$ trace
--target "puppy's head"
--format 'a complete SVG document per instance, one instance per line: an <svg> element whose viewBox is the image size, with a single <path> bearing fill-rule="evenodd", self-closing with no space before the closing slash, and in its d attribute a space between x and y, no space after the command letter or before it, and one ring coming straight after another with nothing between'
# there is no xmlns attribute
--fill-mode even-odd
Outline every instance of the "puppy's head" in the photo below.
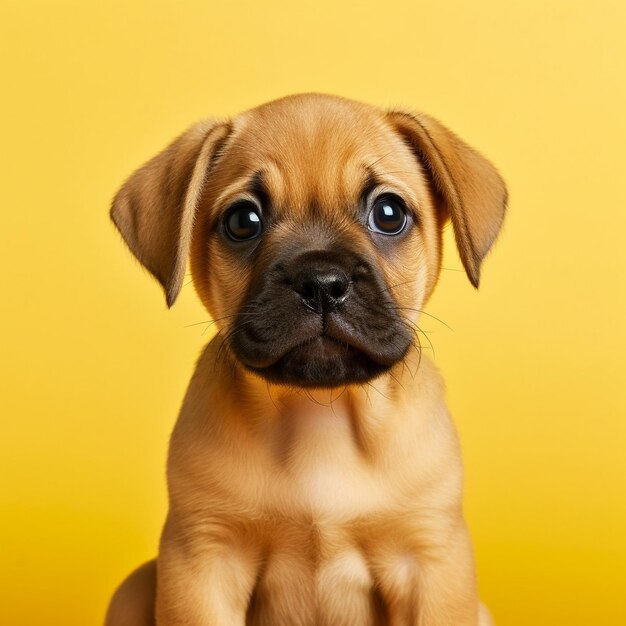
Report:
<svg viewBox="0 0 626 626"><path fill-rule="evenodd" d="M440 270L442 226L451 219L460 255L470 281L478 287L481 263L499 231L505 211L506 188L493 166L434 119L424 115L382 110L340 98L318 95L299 95L271 102L226 121L208 121L195 125L129 178L114 200L111 216L132 251L163 285L169 306L177 298L189 255L196 290L223 333L230 352L244 367L271 381L305 387L329 387L365 381L381 374L403 359L415 337L415 320L435 285Z"/></svg>

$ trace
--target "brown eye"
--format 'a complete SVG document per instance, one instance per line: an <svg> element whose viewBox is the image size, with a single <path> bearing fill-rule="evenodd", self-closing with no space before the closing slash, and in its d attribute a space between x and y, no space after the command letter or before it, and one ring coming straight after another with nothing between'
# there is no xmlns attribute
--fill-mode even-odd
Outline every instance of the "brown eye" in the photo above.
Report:
<svg viewBox="0 0 626 626"><path fill-rule="evenodd" d="M396 235L403 231L407 223L407 215L403 203L399 198L392 196L382 196L375 201L370 213L368 223L369 228L374 232L387 235Z"/></svg>
<svg viewBox="0 0 626 626"><path fill-rule="evenodd" d="M229 210L226 216L224 224L227 235L234 241L246 241L257 237L261 234L263 227L260 212L258 207L254 202L248 201L243 201L238 203Z"/></svg>

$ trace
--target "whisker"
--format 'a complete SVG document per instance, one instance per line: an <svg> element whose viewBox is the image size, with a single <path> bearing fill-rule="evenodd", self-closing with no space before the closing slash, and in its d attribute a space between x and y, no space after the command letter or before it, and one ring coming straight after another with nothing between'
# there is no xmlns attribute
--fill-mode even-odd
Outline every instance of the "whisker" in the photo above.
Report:
<svg viewBox="0 0 626 626"><path fill-rule="evenodd" d="M384 394L371 383L370 382L366 382L367 385L372 388L384 398L389 401L391 401L391 399L387 396Z"/></svg>
<svg viewBox="0 0 626 626"><path fill-rule="evenodd" d="M432 314L420 309L417 309L409 307L399 307L391 306L386 308L399 311L411 311L416 313L425 315L434 319L439 322L445 326L454 333L454 329L445 322Z"/></svg>
<svg viewBox="0 0 626 626"><path fill-rule="evenodd" d="M274 400L271 393L270 384L268 380L266 380L266 386L268 395L278 414L278 415L282 415L282 411L279 409Z"/></svg>
<svg viewBox="0 0 626 626"><path fill-rule="evenodd" d="M391 285L382 290L382 292L386 292L394 288L417 282L417 279L413 279L415 280L410 280Z"/></svg>
<svg viewBox="0 0 626 626"><path fill-rule="evenodd" d="M304 389L304 392L307 397L313 402L319 406L327 407L328 405L325 404L316 400L308 389Z"/></svg>
<svg viewBox="0 0 626 626"><path fill-rule="evenodd" d="M424 331L414 322L403 317L401 317L401 322L404 323L405 327L412 331L419 343L420 354L421 356L421 350L426 349L432 350L433 354L433 358L437 358L436 357L434 346L430 338L425 331ZM422 346L419 336L420 332L425 338L429 342L429 347Z"/></svg>
<svg viewBox="0 0 626 626"><path fill-rule="evenodd" d="M389 374L402 389L405 390L405 388L397 377L395 376L391 370L390 370Z"/></svg>
<svg viewBox="0 0 626 626"><path fill-rule="evenodd" d="M231 314L233 315L228 315L218 318L213 318L209 320L204 321L190 324L183 326L187 328L199 325L208 324L214 324L220 321L231 318L237 316L237 314Z"/></svg>

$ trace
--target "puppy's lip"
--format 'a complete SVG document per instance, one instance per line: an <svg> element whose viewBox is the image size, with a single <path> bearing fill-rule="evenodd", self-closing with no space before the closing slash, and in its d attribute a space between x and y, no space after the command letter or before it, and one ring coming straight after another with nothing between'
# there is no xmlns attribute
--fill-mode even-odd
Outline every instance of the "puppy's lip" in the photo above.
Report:
<svg viewBox="0 0 626 626"><path fill-rule="evenodd" d="M388 368L374 362L364 353L350 345L323 334L319 334L315 337L300 343L286 352L271 365L261 369L247 365L248 369L267 381L291 386L313 388L332 388L367 381L381 374Z"/></svg>
<svg viewBox="0 0 626 626"><path fill-rule="evenodd" d="M372 344L367 342L367 337L362 336L353 329L348 319L343 316L332 313L327 316L324 334L334 340L347 345L361 352L377 364L387 367L391 366L396 362L396 358L391 359L373 348Z"/></svg>
<svg viewBox="0 0 626 626"><path fill-rule="evenodd" d="M272 367L291 353L316 343L319 342L320 346L329 347L339 347L346 348L346 342L336 339L325 333L321 332L313 335L305 339L288 346L279 353L269 358L262 360L258 359L253 361L239 357L245 365L255 370L263 370Z"/></svg>
<svg viewBox="0 0 626 626"><path fill-rule="evenodd" d="M325 354L330 358L335 358L350 350L354 353L355 347L349 343L341 341L325 333L323 333L299 344L289 351L296 350L306 346L317 347L324 351Z"/></svg>
<svg viewBox="0 0 626 626"><path fill-rule="evenodd" d="M349 351L360 353L366 358L383 367L390 367L396 362L398 358L391 358L375 350L371 343L367 343L367 337L361 337L352 327L348 320L336 313L325 314L322 327L313 333L309 328L309 335L292 344L283 346L279 353L263 359L248 360L240 354L239 359L248 367L254 370L262 370L275 365L289 354L319 341L325 352L329 354L329 358L340 358Z"/></svg>

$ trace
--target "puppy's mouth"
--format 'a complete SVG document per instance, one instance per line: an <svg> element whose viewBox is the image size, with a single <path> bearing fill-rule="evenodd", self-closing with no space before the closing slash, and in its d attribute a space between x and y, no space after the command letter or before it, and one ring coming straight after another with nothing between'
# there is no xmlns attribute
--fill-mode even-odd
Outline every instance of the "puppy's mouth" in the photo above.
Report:
<svg viewBox="0 0 626 626"><path fill-rule="evenodd" d="M305 311L300 317L296 332L286 324L281 332L271 332L271 340L267 341L261 326L255 326L248 321L240 332L234 331L230 347L237 359L249 370L271 382L302 387L333 387L366 382L386 372L404 357L410 346L410 340L403 328L395 328L392 323L380 338L381 329L369 329L372 333L380 336L376 339L361 330L355 320L350 321L338 312L322 316Z"/></svg>
<svg viewBox="0 0 626 626"><path fill-rule="evenodd" d="M377 361L373 356L353 344L338 339L328 334L324 333L298 343L273 361L260 366L246 364L248 368L271 382L295 385L302 387L332 387L348 383L364 382L386 371L392 365Z"/></svg>

